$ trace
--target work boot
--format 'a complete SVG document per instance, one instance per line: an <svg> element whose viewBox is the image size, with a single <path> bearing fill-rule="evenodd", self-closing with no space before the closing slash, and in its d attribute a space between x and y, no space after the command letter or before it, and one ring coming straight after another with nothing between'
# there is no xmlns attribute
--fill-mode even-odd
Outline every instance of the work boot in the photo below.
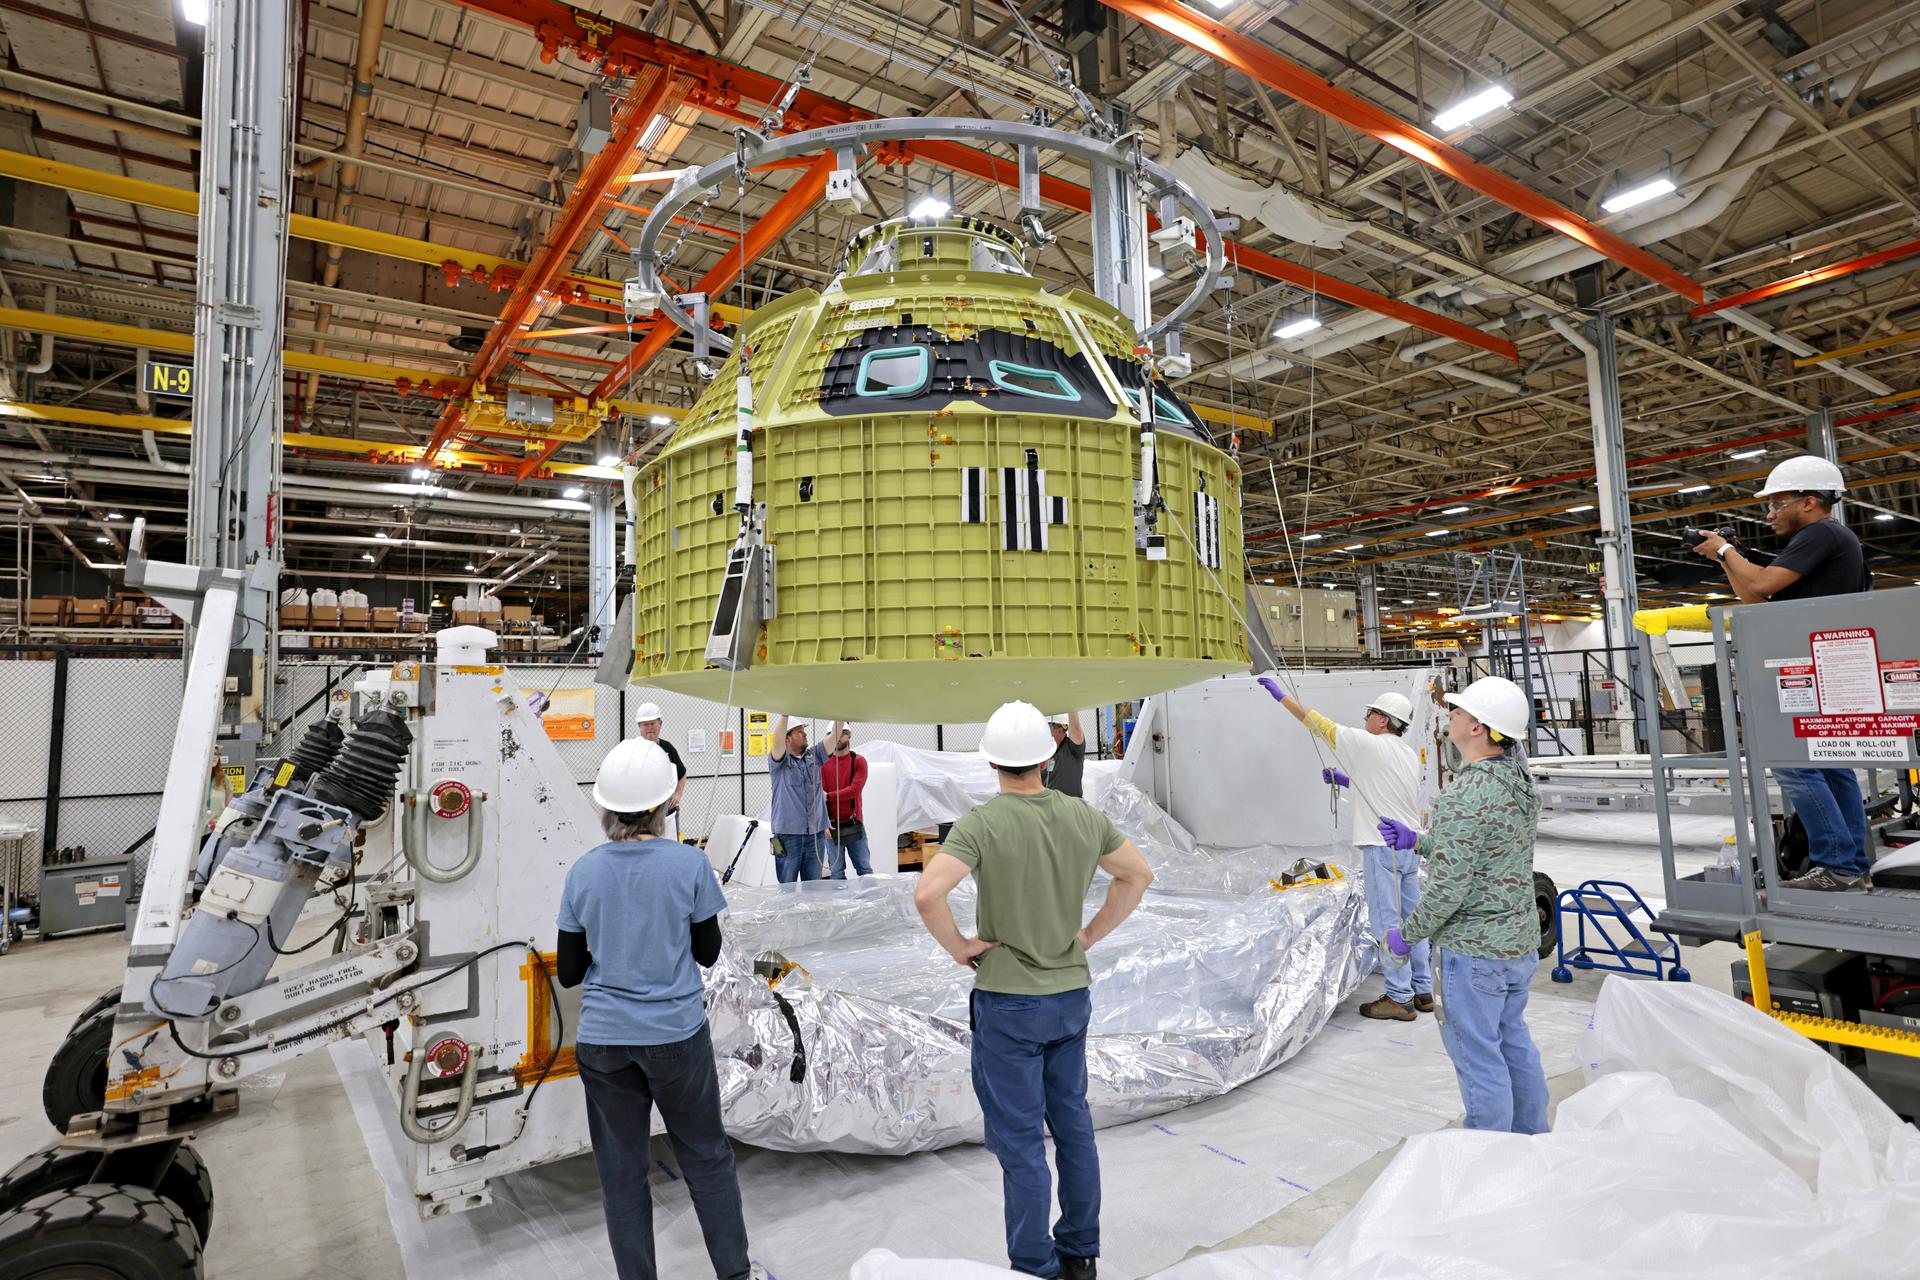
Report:
<svg viewBox="0 0 1920 1280"><path fill-rule="evenodd" d="M1388 996L1384 996L1362 1005L1359 1010L1360 1014L1366 1018L1385 1020L1416 1021L1417 1015L1412 1004L1402 1003Z"/></svg>
<svg viewBox="0 0 1920 1280"><path fill-rule="evenodd" d="M1830 867L1816 865L1807 874L1783 881L1780 887L1787 889L1828 892L1840 892L1869 887L1864 883L1865 877L1849 876L1835 871Z"/></svg>
<svg viewBox="0 0 1920 1280"><path fill-rule="evenodd" d="M1413 997L1412 1002L1413 1008L1419 1013L1434 1013L1436 1003L1431 993L1416 993Z"/></svg>
<svg viewBox="0 0 1920 1280"><path fill-rule="evenodd" d="M1061 1268L1058 1274L1061 1280L1096 1280L1096 1259L1074 1257L1060 1255Z"/></svg>

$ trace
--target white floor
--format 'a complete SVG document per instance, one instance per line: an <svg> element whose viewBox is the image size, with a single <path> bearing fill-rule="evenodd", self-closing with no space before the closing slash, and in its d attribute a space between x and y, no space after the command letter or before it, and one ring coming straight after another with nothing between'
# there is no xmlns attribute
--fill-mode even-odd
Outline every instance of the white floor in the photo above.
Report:
<svg viewBox="0 0 1920 1280"><path fill-rule="evenodd" d="M1344 1215L1407 1136L1458 1122L1459 1100L1433 1023L1369 1023L1353 1011L1379 989L1373 978L1299 1058L1231 1096L1100 1135L1105 1188L1102 1276L1142 1277L1194 1253L1250 1244L1309 1244ZM613 1275L601 1236L597 1181L589 1160L575 1161L510 1180L492 1209L424 1226L386 1192L379 1167L391 1161L392 1125L352 1045L295 1061L281 1078L244 1096L240 1117L211 1128L199 1141L219 1190L206 1273L209 1277L325 1274L335 1278L470 1275L580 1279ZM869 1248L1001 1263L997 1171L987 1153L973 1147L903 1159L786 1155L742 1148L740 1166L756 1254L778 1280L829 1280ZM52 1140L37 1097L44 1063L80 1006L117 982L125 937L119 933L23 944L0 961L0 1112L0 1168ZM1625 880L1658 906L1658 854L1633 832L1580 823L1581 841L1543 838L1535 864L1564 889L1590 878ZM1601 979L1591 973L1554 985L1541 965L1531 1020L1546 1057L1556 1101L1580 1086L1572 1054ZM707 1275L684 1194L662 1143L658 1223L664 1275ZM1695 979L1725 989L1734 948L1719 944L1686 954ZM1691 832L1690 866L1712 861L1713 835ZM355 1112L371 1117L366 1140Z"/></svg>

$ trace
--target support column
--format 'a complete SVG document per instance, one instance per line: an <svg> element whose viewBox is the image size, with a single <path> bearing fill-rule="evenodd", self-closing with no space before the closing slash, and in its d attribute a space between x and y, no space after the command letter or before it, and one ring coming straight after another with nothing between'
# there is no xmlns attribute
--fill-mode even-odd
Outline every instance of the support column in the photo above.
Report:
<svg viewBox="0 0 1920 1280"><path fill-rule="evenodd" d="M1608 652L1607 659L1616 694L1638 689L1632 620L1639 603L1634 569L1633 529L1626 488L1626 458L1613 319L1597 315L1581 327L1593 350L1588 353L1589 393L1601 532L1597 540L1602 555L1604 633L1608 647L1627 646L1630 650L1623 665L1618 654ZM1619 751L1632 754L1657 726L1657 708L1640 705L1636 717L1632 700L1616 696L1614 716L1619 734Z"/></svg>
<svg viewBox="0 0 1920 1280"><path fill-rule="evenodd" d="M225 754L245 762L274 719L274 676L277 665L277 581L280 563L280 498L283 386L281 330L285 299L284 255L290 190L291 51L287 4L273 0L211 0L206 33L202 119L210 123L200 162L187 560L205 570L232 569L247 574L238 604L232 673L252 695L228 699L220 717Z"/></svg>
<svg viewBox="0 0 1920 1280"><path fill-rule="evenodd" d="M1833 416L1830 409L1823 408L1810 413L1805 419L1807 434L1806 451L1811 454L1823 458L1838 465L1837 435L1833 426ZM1845 525L1844 503L1836 503L1832 511L1832 519Z"/></svg>
<svg viewBox="0 0 1920 1280"><path fill-rule="evenodd" d="M1147 258L1146 211L1132 170L1109 164L1094 164L1090 174L1091 204L1091 235L1094 293L1126 314L1137 333L1150 323L1146 282Z"/></svg>
<svg viewBox="0 0 1920 1280"><path fill-rule="evenodd" d="M1359 580L1359 592L1365 653L1371 658L1378 659L1382 657L1381 619L1376 579L1371 571L1361 573Z"/></svg>
<svg viewBox="0 0 1920 1280"><path fill-rule="evenodd" d="M589 563L587 625L596 629L586 651L596 655L603 652L615 618L617 603L615 599L615 532L614 491L610 486L600 485L592 489L589 495Z"/></svg>

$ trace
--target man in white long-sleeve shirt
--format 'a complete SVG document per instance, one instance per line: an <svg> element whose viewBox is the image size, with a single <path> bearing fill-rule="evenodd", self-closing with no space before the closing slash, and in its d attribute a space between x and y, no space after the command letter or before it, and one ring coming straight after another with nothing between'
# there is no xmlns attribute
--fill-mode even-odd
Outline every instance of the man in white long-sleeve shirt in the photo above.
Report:
<svg viewBox="0 0 1920 1280"><path fill-rule="evenodd" d="M1372 933L1379 939L1414 915L1420 896L1418 855L1382 845L1376 825L1387 817L1416 828L1419 824L1419 761L1416 752L1402 740L1412 713L1411 702L1399 692L1385 692L1369 703L1363 729L1340 725L1283 691L1271 676L1259 680L1271 695L1329 746L1341 767L1323 769L1324 781L1348 788L1354 799L1353 842L1363 855L1365 889ZM1360 1013L1370 1018L1410 1021L1434 1009L1432 970L1426 942L1414 946L1407 965L1384 965L1386 995L1361 1006Z"/></svg>

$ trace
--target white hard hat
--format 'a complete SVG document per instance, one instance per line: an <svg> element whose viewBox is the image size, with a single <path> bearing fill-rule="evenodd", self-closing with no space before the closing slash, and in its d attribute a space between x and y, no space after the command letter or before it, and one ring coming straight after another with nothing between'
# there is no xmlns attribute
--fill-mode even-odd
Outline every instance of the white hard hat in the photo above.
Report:
<svg viewBox="0 0 1920 1280"><path fill-rule="evenodd" d="M1024 701L1014 701L1003 705L992 714L981 739L979 750L992 765L1020 769L1032 767L1052 758L1057 749L1045 716L1034 706Z"/></svg>
<svg viewBox="0 0 1920 1280"><path fill-rule="evenodd" d="M1063 713L1049 716L1047 718L1050 725L1068 726L1069 722L1069 718L1067 714Z"/></svg>
<svg viewBox="0 0 1920 1280"><path fill-rule="evenodd" d="M1378 711L1387 716L1404 724L1410 722L1412 717L1412 704L1407 697L1397 692L1390 691L1382 694L1368 704L1368 709Z"/></svg>
<svg viewBox="0 0 1920 1280"><path fill-rule="evenodd" d="M1531 710L1526 693L1511 680L1497 676L1487 676L1475 681L1462 692L1445 694L1444 701L1464 711L1480 722L1507 738L1518 738L1524 734L1531 717Z"/></svg>
<svg viewBox="0 0 1920 1280"><path fill-rule="evenodd" d="M663 719L663 714L660 707L656 703L649 701L639 704L635 711L635 724L639 725L649 722Z"/></svg>
<svg viewBox="0 0 1920 1280"><path fill-rule="evenodd" d="M1813 455L1802 455L1785 460L1773 468L1757 496L1764 497L1779 493L1803 492L1820 493L1840 493L1845 491L1845 482L1838 466L1825 458Z"/></svg>
<svg viewBox="0 0 1920 1280"><path fill-rule="evenodd" d="M678 772L664 750L646 739L636 738L622 741L609 751L598 772L592 792L594 801L603 809L617 813L640 813L655 809L670 798L678 785Z"/></svg>

